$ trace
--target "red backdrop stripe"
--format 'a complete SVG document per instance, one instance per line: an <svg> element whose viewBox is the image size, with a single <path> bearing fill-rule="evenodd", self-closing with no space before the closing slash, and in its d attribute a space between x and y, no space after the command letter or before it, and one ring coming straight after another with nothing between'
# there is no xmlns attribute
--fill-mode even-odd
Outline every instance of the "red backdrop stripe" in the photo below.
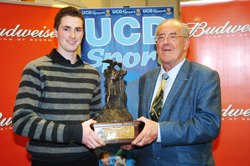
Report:
<svg viewBox="0 0 250 166"><path fill-rule="evenodd" d="M0 75L1 80L0 83L0 145L1 149L0 154L0 166L8 166L21 165L23 166L30 165L29 161L30 157L25 148L28 139L17 135L13 133L12 128L11 121L14 104L20 80L22 71L25 65L30 61L49 53L53 47L56 47L57 41L52 35L54 18L60 8L28 5L24 5L8 3L4 3L0 2L0 46L1 50L0 57L1 55L0 68L1 68Z"/></svg>

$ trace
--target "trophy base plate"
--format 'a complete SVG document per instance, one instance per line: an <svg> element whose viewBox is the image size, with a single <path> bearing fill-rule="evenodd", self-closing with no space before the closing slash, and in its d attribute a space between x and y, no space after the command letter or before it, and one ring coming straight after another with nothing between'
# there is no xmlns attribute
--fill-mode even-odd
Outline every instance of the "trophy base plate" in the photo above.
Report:
<svg viewBox="0 0 250 166"><path fill-rule="evenodd" d="M114 144L127 143L131 143L137 136L140 133L144 126L144 123L139 121L126 121L124 122L111 122L99 123L91 124L91 126L94 131L98 136L100 138L107 144Z"/></svg>

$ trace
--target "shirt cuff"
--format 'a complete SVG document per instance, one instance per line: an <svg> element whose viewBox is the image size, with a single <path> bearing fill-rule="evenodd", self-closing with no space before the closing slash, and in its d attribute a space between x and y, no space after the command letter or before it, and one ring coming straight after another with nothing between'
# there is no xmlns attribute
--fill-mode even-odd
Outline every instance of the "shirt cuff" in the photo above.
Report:
<svg viewBox="0 0 250 166"><path fill-rule="evenodd" d="M161 143L161 137L160 126L158 122L158 137L156 141L156 142Z"/></svg>

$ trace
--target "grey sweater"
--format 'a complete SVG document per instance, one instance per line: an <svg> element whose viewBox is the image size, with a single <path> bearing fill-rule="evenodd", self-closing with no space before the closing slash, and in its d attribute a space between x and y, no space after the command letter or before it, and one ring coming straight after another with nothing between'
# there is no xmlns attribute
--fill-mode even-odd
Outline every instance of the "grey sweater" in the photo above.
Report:
<svg viewBox="0 0 250 166"><path fill-rule="evenodd" d="M101 104L100 76L98 72L95 68L79 59L76 64L69 64L54 48L49 55L37 59L27 64L23 71L14 109L12 126L15 133L22 136L30 138L30 139L27 145L27 151L32 154L32 160L55 162L77 161L82 159L90 153L86 146L82 144L82 128L81 123L91 118L95 119L100 110Z"/></svg>

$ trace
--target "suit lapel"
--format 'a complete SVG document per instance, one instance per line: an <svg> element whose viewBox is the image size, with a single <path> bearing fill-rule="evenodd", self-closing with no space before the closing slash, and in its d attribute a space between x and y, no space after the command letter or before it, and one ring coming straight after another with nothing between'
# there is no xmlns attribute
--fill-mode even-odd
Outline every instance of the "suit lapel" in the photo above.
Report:
<svg viewBox="0 0 250 166"><path fill-rule="evenodd" d="M169 117L171 110L170 110L173 104L178 97L182 91L188 80L191 74L190 75L191 68L191 64L189 60L187 58L180 70L174 82L166 100L164 104L163 109L160 116L158 122L159 120L159 122L167 119L169 119L164 117Z"/></svg>

